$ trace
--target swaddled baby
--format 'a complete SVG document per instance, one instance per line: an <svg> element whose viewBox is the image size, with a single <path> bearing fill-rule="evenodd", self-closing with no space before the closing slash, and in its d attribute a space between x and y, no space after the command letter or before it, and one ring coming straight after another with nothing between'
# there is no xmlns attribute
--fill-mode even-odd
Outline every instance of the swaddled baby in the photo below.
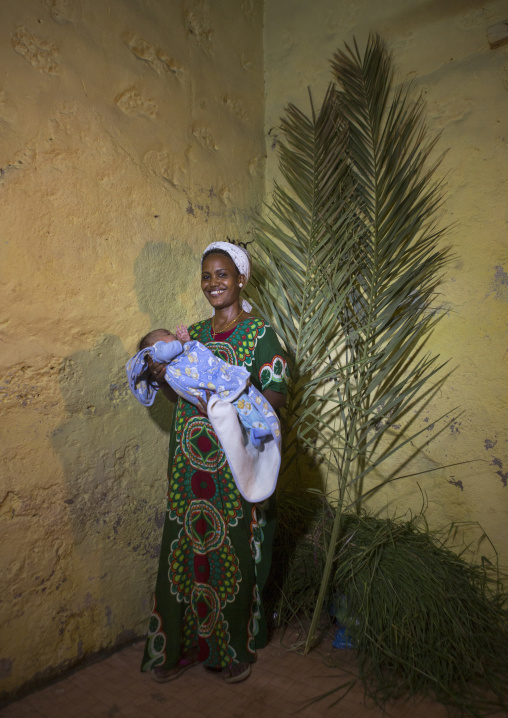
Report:
<svg viewBox="0 0 508 718"><path fill-rule="evenodd" d="M126 369L130 388L134 396L145 406L152 406L159 387L150 373L149 366L152 361L166 364L165 379L168 384L178 395L199 407L199 397L207 403L207 392L217 395L220 400L231 402L235 407L241 423L250 436L250 442L253 447L259 448L262 440L272 437L277 440L280 435L279 423L274 411L266 399L257 389L250 384L250 374L245 367L229 364L217 357L205 346L196 340L192 340L186 329L181 327L177 330L178 338L166 329L154 330L141 340L139 352L127 362Z"/></svg>

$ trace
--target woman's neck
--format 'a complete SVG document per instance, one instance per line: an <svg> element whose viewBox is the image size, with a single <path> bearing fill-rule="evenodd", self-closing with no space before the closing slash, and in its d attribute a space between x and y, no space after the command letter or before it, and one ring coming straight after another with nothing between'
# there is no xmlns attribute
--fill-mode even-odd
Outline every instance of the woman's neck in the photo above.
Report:
<svg viewBox="0 0 508 718"><path fill-rule="evenodd" d="M246 314L239 302L232 305L217 310L212 318L212 333L216 334L231 330L233 328L246 316Z"/></svg>

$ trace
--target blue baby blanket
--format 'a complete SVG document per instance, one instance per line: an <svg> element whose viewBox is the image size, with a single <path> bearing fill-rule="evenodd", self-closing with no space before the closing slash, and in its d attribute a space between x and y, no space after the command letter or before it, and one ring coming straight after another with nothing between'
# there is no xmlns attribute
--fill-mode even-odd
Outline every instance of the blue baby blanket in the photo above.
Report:
<svg viewBox="0 0 508 718"><path fill-rule="evenodd" d="M142 350L127 362L126 367L129 386L134 396L145 406L152 406L159 387L148 370L147 356L166 365L165 379L178 395L197 406L199 396L206 402L206 390L212 392L207 408L209 417L226 455L237 485L244 498L251 502L259 502L269 497L274 491L280 465L280 424L275 412L267 400L250 382L250 374L245 367L228 364L213 354L206 346L195 340L191 340L182 345L179 341L157 342L153 346Z"/></svg>

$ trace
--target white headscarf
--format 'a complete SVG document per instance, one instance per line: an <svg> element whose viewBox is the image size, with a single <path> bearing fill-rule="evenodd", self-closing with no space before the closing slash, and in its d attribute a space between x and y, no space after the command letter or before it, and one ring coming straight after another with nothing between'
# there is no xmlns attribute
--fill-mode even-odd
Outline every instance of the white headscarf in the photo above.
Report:
<svg viewBox="0 0 508 718"><path fill-rule="evenodd" d="M202 256L201 265L203 262L204 255L211 251L219 249L227 253L234 263L239 273L245 277L243 286L246 287L251 275L251 257L249 252L244 248L229 242L224 242L220 241L211 243L204 251ZM245 312L251 312L252 306L244 299L242 299L242 307Z"/></svg>

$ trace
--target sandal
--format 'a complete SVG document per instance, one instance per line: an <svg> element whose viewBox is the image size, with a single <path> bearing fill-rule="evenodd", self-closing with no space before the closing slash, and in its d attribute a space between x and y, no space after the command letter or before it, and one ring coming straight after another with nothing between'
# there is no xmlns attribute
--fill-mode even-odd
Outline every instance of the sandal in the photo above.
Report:
<svg viewBox="0 0 508 718"><path fill-rule="evenodd" d="M224 682L228 684L232 684L240 682L246 680L250 676L251 672L251 667L250 663L240 663L236 664L231 664L227 667L222 670L222 675ZM242 670L236 674L232 671L237 667Z"/></svg>
<svg viewBox="0 0 508 718"><path fill-rule="evenodd" d="M151 678L156 682L161 683L169 682L181 676L186 671L199 663L198 658L190 659L182 658L178 661L177 665L169 669L163 668L158 666L151 669L150 674Z"/></svg>

